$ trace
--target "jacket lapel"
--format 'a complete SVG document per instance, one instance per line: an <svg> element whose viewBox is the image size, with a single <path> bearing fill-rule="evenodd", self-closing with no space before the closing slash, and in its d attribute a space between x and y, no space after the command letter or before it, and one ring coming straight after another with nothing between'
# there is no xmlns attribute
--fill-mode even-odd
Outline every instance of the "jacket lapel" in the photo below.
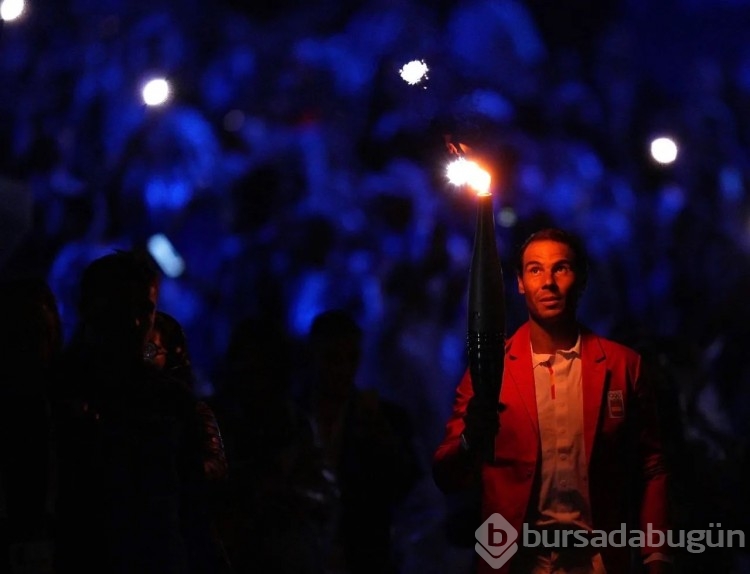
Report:
<svg viewBox="0 0 750 574"><path fill-rule="evenodd" d="M586 457L589 464L601 418L601 411L607 373L605 355L597 336L581 326L582 383L583 391L584 436ZM524 323L507 343L505 367L508 375L506 384L510 387L507 392L516 393L528 414L531 425L537 437L539 436L538 414L531 356L529 328L528 323Z"/></svg>
<svg viewBox="0 0 750 574"><path fill-rule="evenodd" d="M530 422L538 439L539 431L538 414L532 363L531 358L530 340L528 323L524 323L513 336L506 346L506 358L505 365L508 370L508 381L511 387L508 391L517 393L530 419Z"/></svg>
<svg viewBox="0 0 750 574"><path fill-rule="evenodd" d="M581 338L583 403L585 446L586 460L589 465L594 445L594 441L601 419L601 410L607 371L604 352L596 335L582 328Z"/></svg>

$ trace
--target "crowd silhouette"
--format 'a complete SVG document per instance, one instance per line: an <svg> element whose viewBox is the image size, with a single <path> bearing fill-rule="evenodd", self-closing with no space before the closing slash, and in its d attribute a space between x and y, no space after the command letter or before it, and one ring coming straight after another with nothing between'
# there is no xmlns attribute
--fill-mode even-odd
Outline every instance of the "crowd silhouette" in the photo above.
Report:
<svg viewBox="0 0 750 574"><path fill-rule="evenodd" d="M330 310L315 317L304 352L306 375L295 396L292 385L292 347L274 323L250 318L239 323L232 338L218 392L208 399L197 396L186 335L177 319L158 309L159 275L151 258L138 252L115 251L92 261L81 277L79 311L81 319L70 341L63 343L56 299L44 280L34 278L7 280L0 289L3 349L8 352L2 391L4 436L2 546L7 572L50 573L252 573L398 573L398 557L392 543L394 511L423 473L412 444L412 433L405 409L356 387L363 333L348 311Z"/></svg>

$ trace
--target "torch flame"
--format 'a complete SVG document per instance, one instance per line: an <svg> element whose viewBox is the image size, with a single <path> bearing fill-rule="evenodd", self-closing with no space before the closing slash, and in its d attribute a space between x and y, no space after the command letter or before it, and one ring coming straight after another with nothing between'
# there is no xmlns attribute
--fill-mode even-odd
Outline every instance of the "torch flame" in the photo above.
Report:
<svg viewBox="0 0 750 574"><path fill-rule="evenodd" d="M447 168L446 174L450 183L459 186L467 186L477 191L477 195L482 196L491 195L490 191L491 178L490 174L473 161L469 161L464 158L458 158L450 163Z"/></svg>

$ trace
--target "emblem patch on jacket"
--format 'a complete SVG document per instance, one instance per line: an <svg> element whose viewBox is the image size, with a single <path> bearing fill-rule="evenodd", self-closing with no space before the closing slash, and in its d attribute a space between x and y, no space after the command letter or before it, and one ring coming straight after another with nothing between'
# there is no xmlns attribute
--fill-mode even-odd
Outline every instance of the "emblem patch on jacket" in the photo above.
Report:
<svg viewBox="0 0 750 574"><path fill-rule="evenodd" d="M608 413L610 418L624 418L625 414L625 409L624 405L623 392L622 390L616 390L612 391L608 391Z"/></svg>

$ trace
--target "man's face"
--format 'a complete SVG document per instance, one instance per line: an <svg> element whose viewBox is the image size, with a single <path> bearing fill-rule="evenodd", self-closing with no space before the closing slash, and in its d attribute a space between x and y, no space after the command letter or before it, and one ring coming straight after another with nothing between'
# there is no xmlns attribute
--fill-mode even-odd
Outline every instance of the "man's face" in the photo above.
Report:
<svg viewBox="0 0 750 574"><path fill-rule="evenodd" d="M523 253L522 268L518 281L519 293L524 295L531 319L541 324L547 324L574 319L579 295L578 278L574 270L574 252L566 244L550 240L539 240L530 242Z"/></svg>
<svg viewBox="0 0 750 574"><path fill-rule="evenodd" d="M158 290L156 286L151 286L147 292L137 284L125 283L111 293L102 294L94 315L89 320L91 331L98 342L113 349L118 348L122 351L137 349L139 354L151 333L154 322Z"/></svg>

